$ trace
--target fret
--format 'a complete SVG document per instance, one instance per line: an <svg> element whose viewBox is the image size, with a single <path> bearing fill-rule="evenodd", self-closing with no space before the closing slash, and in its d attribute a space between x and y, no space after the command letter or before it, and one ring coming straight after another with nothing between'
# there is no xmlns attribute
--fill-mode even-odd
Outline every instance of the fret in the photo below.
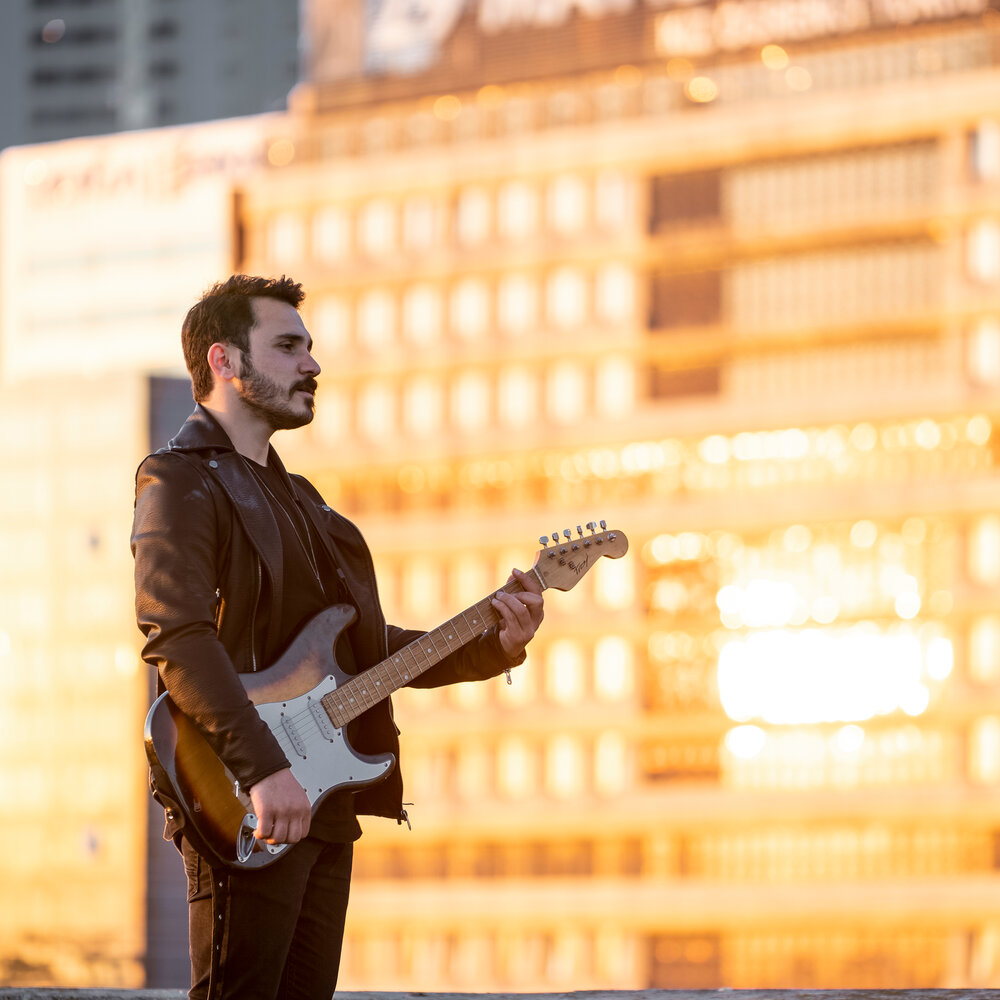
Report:
<svg viewBox="0 0 1000 1000"><path fill-rule="evenodd" d="M443 658L473 640L500 620L492 605L492 600L497 591L488 596L437 628L412 641L378 664L350 679L320 700L335 727L342 728L349 722L440 662ZM517 581L511 581L498 589L513 594L524 589Z"/></svg>

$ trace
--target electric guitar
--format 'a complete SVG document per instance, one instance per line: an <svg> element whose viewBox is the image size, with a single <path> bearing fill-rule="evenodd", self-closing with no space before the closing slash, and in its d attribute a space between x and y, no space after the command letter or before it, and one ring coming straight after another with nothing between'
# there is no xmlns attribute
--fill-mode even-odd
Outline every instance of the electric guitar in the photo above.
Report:
<svg viewBox="0 0 1000 1000"><path fill-rule="evenodd" d="M292 773L308 794L313 814L328 794L341 789L358 790L372 785L388 775L395 765L394 754L368 755L356 752L346 740L346 727L353 720L498 622L491 595L357 675L342 673L335 660L336 641L357 615L350 605L334 605L321 612L305 625L276 663L257 673L239 674L248 696L288 757ZM254 837L257 822L249 796L194 725L164 693L151 706L145 725L145 745L157 792L184 812L185 834L199 852L229 867L251 869L263 867L278 859L290 845L270 845ZM603 522L587 524L588 535L578 526L576 538L569 529L542 539L532 570L544 589L570 590L602 555L617 559L626 553L629 544L623 532L608 530ZM501 588L512 595L525 589L515 580Z"/></svg>

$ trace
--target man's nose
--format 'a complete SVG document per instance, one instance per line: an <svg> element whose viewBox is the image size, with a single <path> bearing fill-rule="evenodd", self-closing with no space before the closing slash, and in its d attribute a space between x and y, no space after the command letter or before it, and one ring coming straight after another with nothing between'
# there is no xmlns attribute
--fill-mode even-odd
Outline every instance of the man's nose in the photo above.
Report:
<svg viewBox="0 0 1000 1000"><path fill-rule="evenodd" d="M301 369L304 374L310 374L314 377L321 373L321 367L310 352L307 354Z"/></svg>

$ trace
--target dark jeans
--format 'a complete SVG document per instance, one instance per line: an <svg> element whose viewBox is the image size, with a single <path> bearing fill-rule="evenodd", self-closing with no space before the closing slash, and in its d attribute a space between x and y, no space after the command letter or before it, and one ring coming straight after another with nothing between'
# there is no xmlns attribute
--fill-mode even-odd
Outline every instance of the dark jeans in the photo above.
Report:
<svg viewBox="0 0 1000 1000"><path fill-rule="evenodd" d="M182 837L181 848L188 884L190 957L192 962L190 1000L331 1000L338 975L353 860L353 843L330 843L308 837L267 867L251 871L211 868Z"/></svg>

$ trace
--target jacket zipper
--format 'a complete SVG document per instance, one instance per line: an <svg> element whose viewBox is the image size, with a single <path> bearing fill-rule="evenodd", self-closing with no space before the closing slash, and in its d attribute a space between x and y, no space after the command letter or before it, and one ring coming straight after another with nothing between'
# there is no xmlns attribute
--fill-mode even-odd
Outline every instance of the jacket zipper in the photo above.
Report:
<svg viewBox="0 0 1000 1000"><path fill-rule="evenodd" d="M250 625L250 642L251 664L251 671L256 672L258 668L257 663L255 643L255 625L256 613L260 597L262 578L262 573L259 555L255 558L256 578L256 586L252 609Z"/></svg>

